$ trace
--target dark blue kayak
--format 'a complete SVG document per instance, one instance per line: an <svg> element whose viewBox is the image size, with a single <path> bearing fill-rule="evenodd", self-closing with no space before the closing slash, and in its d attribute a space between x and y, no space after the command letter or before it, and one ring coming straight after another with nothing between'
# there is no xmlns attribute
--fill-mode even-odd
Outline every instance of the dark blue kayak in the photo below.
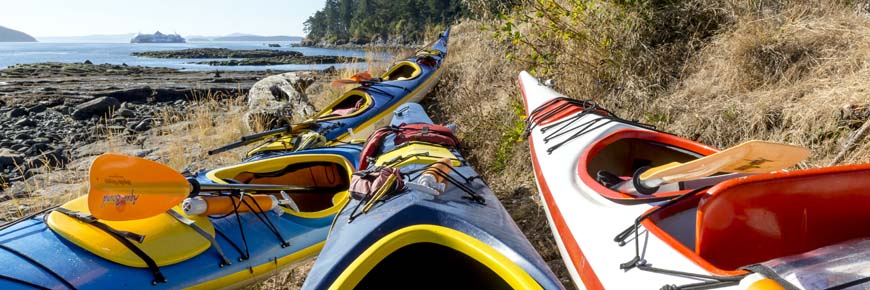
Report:
<svg viewBox="0 0 870 290"><path fill-rule="evenodd" d="M3 225L0 229L0 283L0 289L178 289L183 288L206 289L240 287L268 277L277 269L305 261L316 255L324 244L330 224L338 211L349 199L347 190L350 178L357 165L361 147L357 145L343 145L259 158L235 165L202 172L194 176L200 183L291 184L318 189L301 192L285 192L293 199L298 210L282 207L260 213L234 213L206 216L187 215L180 206L171 210L192 222L204 231L204 235L167 213L144 219L128 221L97 221L113 230L136 249L127 246L97 224L71 217L62 211L88 213L86 196L69 202L56 209L49 210ZM139 249L154 263L154 267L134 252ZM136 241L135 234L143 238Z"/></svg>
<svg viewBox="0 0 870 290"><path fill-rule="evenodd" d="M367 79L363 78L356 88L349 90L314 116L299 125L276 130L276 134L266 135L270 138L266 143L248 152L248 156L277 151L292 151L306 148L306 140L299 137L308 132L314 132L328 144L332 144L349 141L353 138L366 138L375 129L385 126L389 123L391 114L399 105L409 102L418 102L424 98L438 82L445 70L444 61L447 55L447 46L450 29L448 28L428 48L418 51L414 55L394 63L384 74Z"/></svg>
<svg viewBox="0 0 870 290"><path fill-rule="evenodd" d="M497 198L457 150L458 143L450 128L433 124L420 105L411 103L400 106L395 112L391 127L376 131L363 148L363 158L368 157L366 170L355 172L351 187L352 199L338 215L326 244L306 280L302 289L563 289L562 285L513 221Z"/></svg>

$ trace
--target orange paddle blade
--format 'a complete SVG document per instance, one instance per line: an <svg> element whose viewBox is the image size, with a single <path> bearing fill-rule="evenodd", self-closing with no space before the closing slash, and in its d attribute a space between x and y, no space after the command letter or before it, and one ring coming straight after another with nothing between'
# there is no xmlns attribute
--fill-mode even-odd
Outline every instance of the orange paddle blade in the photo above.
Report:
<svg viewBox="0 0 870 290"><path fill-rule="evenodd" d="M153 216L165 212L183 201L191 191L191 186L184 176L163 164L137 157L115 154L103 154L95 159L90 169L88 206L92 215L99 219L117 221L141 219Z"/></svg>
<svg viewBox="0 0 870 290"><path fill-rule="evenodd" d="M340 79L332 81L331 85L335 87L339 87L343 85L352 84L356 84L362 82L371 80L373 78L371 74L367 72L362 72L354 75L348 78L344 79Z"/></svg>

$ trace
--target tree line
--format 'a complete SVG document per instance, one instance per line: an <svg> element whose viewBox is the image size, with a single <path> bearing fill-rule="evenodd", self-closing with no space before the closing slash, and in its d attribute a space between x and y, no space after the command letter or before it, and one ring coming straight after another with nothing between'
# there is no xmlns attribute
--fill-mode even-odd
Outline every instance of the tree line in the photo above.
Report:
<svg viewBox="0 0 870 290"><path fill-rule="evenodd" d="M324 41L335 44L361 41L365 43L377 37L384 39L397 36L402 36L405 42L418 42L425 39L427 30L441 30L457 19L467 14L467 9L462 0L407 0L403 1L383 0L327 0L323 9L319 10L305 21L305 31L309 40L318 41Z"/></svg>

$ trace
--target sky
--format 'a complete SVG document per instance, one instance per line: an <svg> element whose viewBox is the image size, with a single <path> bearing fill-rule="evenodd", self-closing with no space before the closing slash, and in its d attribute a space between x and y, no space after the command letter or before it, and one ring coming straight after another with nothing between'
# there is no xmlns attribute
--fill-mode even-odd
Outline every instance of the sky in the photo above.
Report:
<svg viewBox="0 0 870 290"><path fill-rule="evenodd" d="M152 33L158 30L165 33L177 33L183 35L203 35L207 36L224 35L232 33L245 33L261 35L279 35L304 36L303 22L315 12L324 6L325 0L142 0L138 1L122 0L13 0L0 2L0 26L21 31L36 37L59 36L75 36L105 34Z"/></svg>

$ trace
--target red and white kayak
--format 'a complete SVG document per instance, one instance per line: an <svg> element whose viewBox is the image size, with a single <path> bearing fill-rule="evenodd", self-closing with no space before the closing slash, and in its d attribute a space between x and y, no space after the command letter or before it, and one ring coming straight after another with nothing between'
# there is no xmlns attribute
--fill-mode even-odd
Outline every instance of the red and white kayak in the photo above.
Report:
<svg viewBox="0 0 870 290"><path fill-rule="evenodd" d="M571 99L542 84L527 72L520 72L519 81L528 115L529 144L539 192L560 251L575 284L583 289L822 289L841 286L845 289L870 289L870 164L752 175L726 174L660 186L657 191L645 194L624 190L622 181L630 181L639 169L694 160L720 151L714 148L659 131L650 126L625 120L591 103Z"/></svg>

